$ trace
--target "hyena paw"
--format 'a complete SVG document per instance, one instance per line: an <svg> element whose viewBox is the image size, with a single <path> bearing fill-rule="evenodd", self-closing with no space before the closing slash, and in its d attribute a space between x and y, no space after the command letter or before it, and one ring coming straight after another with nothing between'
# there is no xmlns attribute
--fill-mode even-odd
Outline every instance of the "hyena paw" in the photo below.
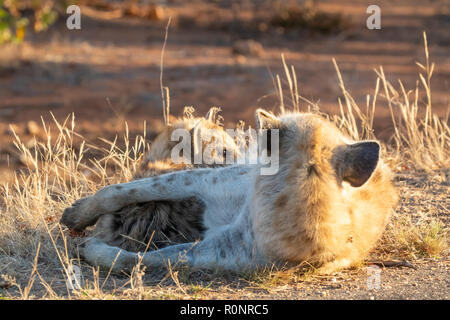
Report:
<svg viewBox="0 0 450 320"><path fill-rule="evenodd" d="M334 261L326 263L323 265L318 269L317 268L317 273L323 275L330 275L341 270L349 267L352 265L352 261L348 259L339 259Z"/></svg>
<svg viewBox="0 0 450 320"><path fill-rule="evenodd" d="M95 209L93 205L94 201L91 197L87 197L78 200L72 204L72 206L65 209L59 222L76 231L82 231L88 226L95 224L97 219L94 211Z"/></svg>

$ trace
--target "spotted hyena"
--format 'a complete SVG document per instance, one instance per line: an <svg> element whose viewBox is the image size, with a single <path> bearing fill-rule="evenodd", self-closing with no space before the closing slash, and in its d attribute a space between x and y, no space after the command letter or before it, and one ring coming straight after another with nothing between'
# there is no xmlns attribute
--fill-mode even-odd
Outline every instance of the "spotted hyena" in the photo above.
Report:
<svg viewBox="0 0 450 320"><path fill-rule="evenodd" d="M228 270L239 270L281 262L298 263L305 261L320 267L320 272L327 273L356 264L372 248L384 229L397 198L396 192L392 184L390 171L380 158L380 145L374 141L353 141L344 135L331 123L318 115L307 113L286 113L278 117L261 109L256 112L258 128L277 132L279 136L279 170L273 175L261 175L261 164L251 165L234 165L218 168L205 168L175 172L122 184L105 187L92 196L77 201L63 212L62 222L71 227L83 228L103 215L119 210L125 206L148 201L175 201L191 197L198 199L204 206L202 225L205 230L201 241L184 243L166 247L143 255L142 263L148 267L158 267L178 263L183 263L195 268L220 268ZM84 257L91 264L116 270L132 269L140 255L107 244L99 239L91 238L81 250Z"/></svg>
<svg viewBox="0 0 450 320"><path fill-rule="evenodd" d="M200 240L204 230L202 219L204 206L196 197L187 197L176 201L151 201L131 204L111 213L102 215L97 221L92 220L91 224L97 223L93 236L109 245L114 246L130 251L151 250L173 244ZM145 154L133 180L151 177L170 172L205 167L204 162L194 164L194 157L200 152L203 158L210 157L205 161L214 164L206 166L210 167L224 163L223 159L227 152L238 155L239 151L235 140L227 134L221 125L217 116L218 108L211 108L206 117L194 117L190 115L176 120L170 125L166 126L151 145L149 152ZM171 153L173 149L179 142L173 134L177 130L188 132L192 145L190 161L176 163L172 160ZM207 146L215 142L213 151L203 153ZM195 144L202 144L201 149ZM151 247L147 247L151 239ZM73 228L80 229L76 224ZM209 136L205 137L207 131Z"/></svg>

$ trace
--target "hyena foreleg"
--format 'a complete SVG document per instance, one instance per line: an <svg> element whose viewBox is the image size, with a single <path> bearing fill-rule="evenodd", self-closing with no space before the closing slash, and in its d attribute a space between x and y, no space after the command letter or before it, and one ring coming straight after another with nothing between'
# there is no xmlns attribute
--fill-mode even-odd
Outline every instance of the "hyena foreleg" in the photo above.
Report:
<svg viewBox="0 0 450 320"><path fill-rule="evenodd" d="M88 226L95 224L101 215L114 212L126 206L131 204L162 200L179 200L194 197L205 202L206 206L224 195L229 199L225 199L229 203L239 197L248 182L243 176L247 174L249 169L244 167L234 166L223 168L212 168L181 171L151 177L122 184L107 186L91 196L77 201L63 212L61 222L72 229L82 230Z"/></svg>

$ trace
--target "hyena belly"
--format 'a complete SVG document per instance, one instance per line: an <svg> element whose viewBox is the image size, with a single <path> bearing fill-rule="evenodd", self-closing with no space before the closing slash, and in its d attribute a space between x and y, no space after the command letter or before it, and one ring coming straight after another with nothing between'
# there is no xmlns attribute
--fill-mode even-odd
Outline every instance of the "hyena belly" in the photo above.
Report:
<svg viewBox="0 0 450 320"><path fill-rule="evenodd" d="M128 251L144 251L149 243L148 250L152 250L165 247L170 245L196 241L200 239L204 230L202 220L204 209L204 205L198 200L194 198L190 198L179 201L159 201L136 204L122 208L119 212L102 216L97 223L96 232L96 237L100 239L109 245L116 246Z"/></svg>

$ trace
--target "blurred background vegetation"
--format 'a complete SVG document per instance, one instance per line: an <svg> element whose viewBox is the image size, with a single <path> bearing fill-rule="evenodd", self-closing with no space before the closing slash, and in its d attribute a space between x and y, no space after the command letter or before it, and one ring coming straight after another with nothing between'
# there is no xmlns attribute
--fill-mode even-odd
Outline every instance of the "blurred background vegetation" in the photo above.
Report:
<svg viewBox="0 0 450 320"><path fill-rule="evenodd" d="M160 4L165 5L176 1L156 1L124 0L120 1L96 0L89 1L77 0L0 0L0 43L13 42L22 42L28 32L38 32L45 31L57 21L58 17L65 15L67 6L74 4L88 6L100 11L115 9L122 16L132 16L157 20L162 19L162 12ZM239 17L243 9L255 13L252 18L247 21L245 27L265 31L270 27L289 29L299 27L324 33L339 32L349 27L349 21L343 19L342 14L330 14L318 10L314 2L318 1L306 0L256 0L230 1L212 0L211 4L224 8L230 9L235 23L243 23Z"/></svg>
<svg viewBox="0 0 450 320"><path fill-rule="evenodd" d="M59 14L67 7L69 1L37 0L22 1L18 0L0 0L0 43L11 42L18 42L22 41L29 30L36 32L46 31L57 19Z"/></svg>

